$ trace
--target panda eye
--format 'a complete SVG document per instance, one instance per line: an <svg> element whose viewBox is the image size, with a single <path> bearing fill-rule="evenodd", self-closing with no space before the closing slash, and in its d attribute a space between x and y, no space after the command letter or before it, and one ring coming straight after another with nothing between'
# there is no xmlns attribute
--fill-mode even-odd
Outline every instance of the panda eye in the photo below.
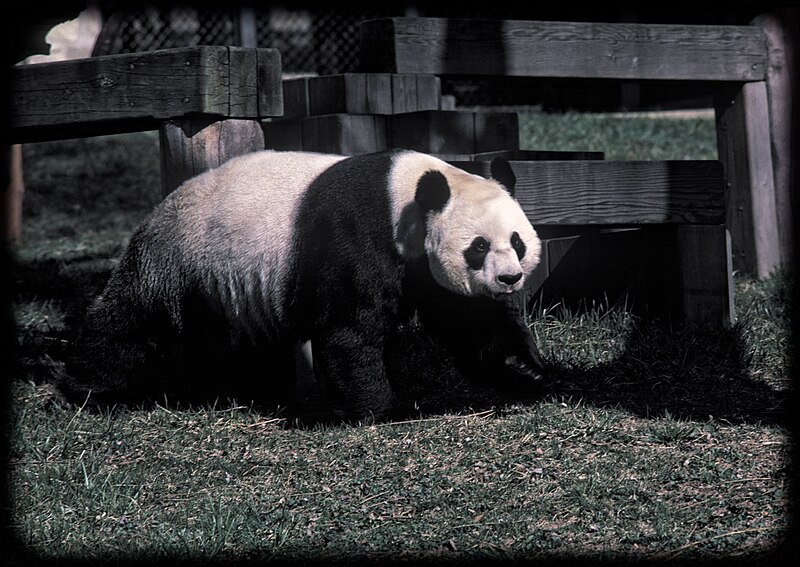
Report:
<svg viewBox="0 0 800 567"><path fill-rule="evenodd" d="M475 270L479 270L482 268L491 243L484 238L480 237L476 237L471 243L469 247L463 253L464 257L469 268Z"/></svg>
<svg viewBox="0 0 800 567"><path fill-rule="evenodd" d="M485 239L481 237L477 237L472 241L471 247L474 251L482 253L488 251L489 247L489 242Z"/></svg>
<svg viewBox="0 0 800 567"><path fill-rule="evenodd" d="M524 257L526 251L526 247L522 240L517 232L513 232L511 239L511 245L520 260Z"/></svg>

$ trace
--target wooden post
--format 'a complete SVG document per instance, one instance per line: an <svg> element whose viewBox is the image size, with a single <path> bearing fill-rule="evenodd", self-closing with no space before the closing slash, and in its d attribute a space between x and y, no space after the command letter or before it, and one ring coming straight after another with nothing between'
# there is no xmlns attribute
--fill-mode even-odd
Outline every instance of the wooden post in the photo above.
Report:
<svg viewBox="0 0 800 567"><path fill-rule="evenodd" d="M798 56L797 50L799 46L798 29L800 10L795 6L779 12L762 15L755 18L752 24L763 30L768 46L767 84L769 111L769 125L770 129L778 234L783 263L790 263L793 259L793 246L797 228L795 224L797 205L793 205L791 195L791 162L797 151L793 146L791 118L798 111L793 93L796 93Z"/></svg>
<svg viewBox="0 0 800 567"><path fill-rule="evenodd" d="M160 142L162 177L162 191L165 196L186 180L207 170L218 166L233 157L255 151L264 149L264 136L260 123L256 120L233 119L219 120L215 117L202 116L200 117L166 121L160 127Z"/></svg>
<svg viewBox="0 0 800 567"><path fill-rule="evenodd" d="M691 325L706 324L716 327L730 328L734 316L730 234L724 225L677 225L677 241L679 260L680 289L684 323Z"/></svg>
<svg viewBox="0 0 800 567"><path fill-rule="evenodd" d="M2 232L0 239L4 243L13 246L21 245L22 239L22 206L24 190L21 145L16 144L6 147L6 154L7 162L3 168L8 175L3 177L3 184L2 199L0 203L0 221Z"/></svg>
<svg viewBox="0 0 800 567"><path fill-rule="evenodd" d="M726 191L726 224L732 234L733 269L762 278L768 277L782 262L781 248L779 244L769 125L769 114L766 85L764 81L737 84L723 90L718 95L716 103L717 137L719 158L723 165Z"/></svg>

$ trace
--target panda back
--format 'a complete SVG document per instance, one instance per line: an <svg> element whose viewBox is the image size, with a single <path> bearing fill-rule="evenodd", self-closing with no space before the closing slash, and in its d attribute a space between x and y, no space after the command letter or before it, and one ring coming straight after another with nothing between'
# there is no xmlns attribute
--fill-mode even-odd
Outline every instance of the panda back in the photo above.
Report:
<svg viewBox="0 0 800 567"><path fill-rule="evenodd" d="M321 173L344 157L312 153L263 151L240 156L185 183L162 204L173 213L165 216L175 222L173 229L183 249L187 275L210 299L217 302L232 321L242 324L251 335L281 327L283 314L285 281L292 268L293 256L292 241L298 206L308 188Z"/></svg>

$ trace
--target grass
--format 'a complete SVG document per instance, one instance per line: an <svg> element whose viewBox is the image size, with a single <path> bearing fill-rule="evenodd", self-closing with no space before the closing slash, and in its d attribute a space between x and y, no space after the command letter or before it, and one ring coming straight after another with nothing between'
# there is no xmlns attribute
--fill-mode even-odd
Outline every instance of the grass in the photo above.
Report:
<svg viewBox="0 0 800 567"><path fill-rule="evenodd" d="M789 480L794 472L788 426L791 373L792 277L782 272L763 282L736 276L736 326L728 332L671 329L648 324L616 305L596 304L580 311L565 305L538 305L530 328L555 374L540 400L516 400L451 380L421 384L419 418L367 427L348 424L301 425L282 415L231 402L183 407L168 399L157 405L97 411L62 403L49 384L86 302L100 289L133 228L159 196L157 140L151 133L25 146L26 197L24 246L17 253L15 309L18 348L8 403L7 524L19 557L57 559L384 559L433 560L563 558L682 560L767 557L791 536ZM657 123L631 118L618 125L593 115L531 115L520 119L526 147L556 149L604 149L612 159L706 158L714 127L700 120ZM671 136L683 136L672 149L687 153L665 154Z"/></svg>

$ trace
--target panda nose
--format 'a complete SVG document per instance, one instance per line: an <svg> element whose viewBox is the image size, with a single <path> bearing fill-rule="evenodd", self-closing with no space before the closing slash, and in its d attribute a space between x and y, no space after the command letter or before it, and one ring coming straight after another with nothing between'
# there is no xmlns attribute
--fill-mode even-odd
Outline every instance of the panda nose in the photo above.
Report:
<svg viewBox="0 0 800 567"><path fill-rule="evenodd" d="M509 274L499 275L497 278L499 281L510 286L514 285L516 283L521 279L523 274L521 272L516 274Z"/></svg>

